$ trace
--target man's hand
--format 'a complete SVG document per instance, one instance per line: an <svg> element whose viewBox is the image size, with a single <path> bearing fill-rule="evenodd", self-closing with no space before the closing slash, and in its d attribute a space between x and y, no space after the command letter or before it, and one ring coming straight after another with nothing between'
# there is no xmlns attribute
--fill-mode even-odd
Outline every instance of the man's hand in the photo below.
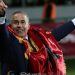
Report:
<svg viewBox="0 0 75 75"><path fill-rule="evenodd" d="M3 17L5 14L5 10L7 7L7 5L2 1L4 0L0 0L0 17Z"/></svg>

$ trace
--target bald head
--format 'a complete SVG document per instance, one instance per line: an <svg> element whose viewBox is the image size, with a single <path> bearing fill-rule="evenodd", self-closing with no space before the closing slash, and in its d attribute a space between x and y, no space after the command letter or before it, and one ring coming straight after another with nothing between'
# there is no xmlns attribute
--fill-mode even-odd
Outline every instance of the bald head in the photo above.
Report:
<svg viewBox="0 0 75 75"><path fill-rule="evenodd" d="M26 13L24 13L20 11L17 11L13 13L11 19L11 25L12 29L16 31L19 35L20 36L23 38L25 38L25 37L27 34L28 30L30 27L29 23L29 19Z"/></svg>
<svg viewBox="0 0 75 75"><path fill-rule="evenodd" d="M25 19L26 24L29 24L29 18L27 14L21 11L17 11L13 13L11 17L11 20L14 20L16 18L21 18L23 16Z"/></svg>

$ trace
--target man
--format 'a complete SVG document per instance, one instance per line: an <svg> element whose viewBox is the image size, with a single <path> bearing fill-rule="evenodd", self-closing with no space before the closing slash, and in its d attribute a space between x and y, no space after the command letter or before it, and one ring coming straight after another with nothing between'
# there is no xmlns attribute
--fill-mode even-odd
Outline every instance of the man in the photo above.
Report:
<svg viewBox="0 0 75 75"><path fill-rule="evenodd" d="M14 73L15 75L26 74L33 74L50 75L66 75L64 62L63 58L63 54L60 47L57 42L58 41L59 41L69 33L73 31L75 28L75 19L56 29L51 32L46 32L40 28L32 27L30 28L28 16L25 13L18 11L12 14L11 24L7 26L6 25L5 9L7 8L7 7L3 1L1 0L0 3L0 58L2 65L1 64L2 70L2 75L12 75L9 73Z"/></svg>

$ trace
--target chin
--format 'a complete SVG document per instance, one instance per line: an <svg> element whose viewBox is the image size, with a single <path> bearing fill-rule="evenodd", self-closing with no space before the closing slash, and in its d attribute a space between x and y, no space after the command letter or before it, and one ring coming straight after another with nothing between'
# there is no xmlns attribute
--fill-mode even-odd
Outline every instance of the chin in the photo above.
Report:
<svg viewBox="0 0 75 75"><path fill-rule="evenodd" d="M24 38L26 36L24 35L18 35L22 38Z"/></svg>

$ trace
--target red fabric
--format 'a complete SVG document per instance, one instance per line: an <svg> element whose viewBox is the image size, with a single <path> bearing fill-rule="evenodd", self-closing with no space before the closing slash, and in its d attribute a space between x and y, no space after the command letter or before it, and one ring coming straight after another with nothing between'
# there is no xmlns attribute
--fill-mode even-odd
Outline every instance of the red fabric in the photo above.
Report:
<svg viewBox="0 0 75 75"><path fill-rule="evenodd" d="M32 73L40 73L42 75L44 74L49 75L66 75L65 65L64 62L63 55L62 51L60 47L50 32L45 33L43 30L39 30L35 29L32 28L29 32L29 35L39 48L39 51L37 52L31 52L29 59L30 63L30 69ZM49 48L51 48L53 54L54 53L60 56L58 57L60 58L57 58L53 57L53 58L50 62L48 58L49 58L48 55L46 48L41 41L37 38L34 37L38 37L38 35L34 33L36 30L37 32L41 37L42 39Z"/></svg>
<svg viewBox="0 0 75 75"><path fill-rule="evenodd" d="M41 75L45 75L43 74L48 75L66 75L65 64L64 63L63 54L61 48L58 44L55 39L50 32L44 32L42 29L38 28L40 29L32 27L28 32L28 34L30 37L35 43L38 47L40 49L36 52L30 52L30 55L28 55L29 57L29 67L30 73L35 73L36 75L36 73ZM59 56L59 58L54 57L56 56L51 56L52 58L52 60L49 60L49 58L48 53L46 48L42 41L50 48L53 54L55 54ZM38 37L39 35L42 39L43 40L41 41ZM11 28L9 27L8 29L13 32Z"/></svg>

